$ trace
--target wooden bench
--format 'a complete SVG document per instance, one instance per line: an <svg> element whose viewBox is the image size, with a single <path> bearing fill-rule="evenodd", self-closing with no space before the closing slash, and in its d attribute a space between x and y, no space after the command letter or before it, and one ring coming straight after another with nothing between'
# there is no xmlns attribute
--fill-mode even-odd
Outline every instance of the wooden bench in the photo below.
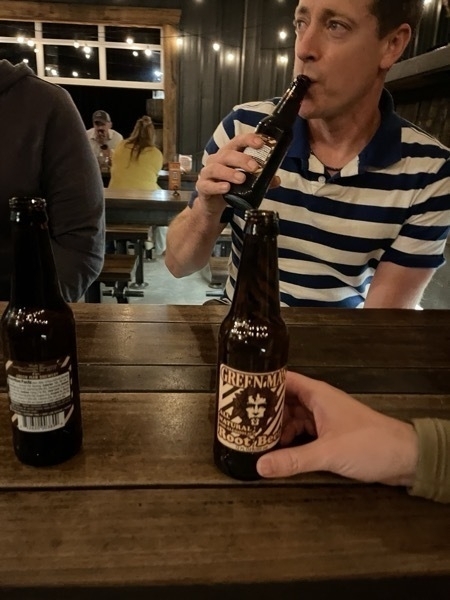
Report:
<svg viewBox="0 0 450 600"><path fill-rule="evenodd" d="M110 224L106 226L105 234L106 241L113 240L129 240L135 244L136 267L135 278L135 282L131 287L146 287L147 284L144 281L143 271L144 251L144 243L148 236L149 226L144 224Z"/></svg>
<svg viewBox="0 0 450 600"><path fill-rule="evenodd" d="M85 297L85 302L94 303L101 303L100 283L112 283L115 289L112 294L120 302L128 300L126 296L133 295L142 296L144 292L130 292L124 293L125 288L132 278L132 274L136 260L136 256L121 254L106 254L102 270L95 282L93 282L86 292Z"/></svg>

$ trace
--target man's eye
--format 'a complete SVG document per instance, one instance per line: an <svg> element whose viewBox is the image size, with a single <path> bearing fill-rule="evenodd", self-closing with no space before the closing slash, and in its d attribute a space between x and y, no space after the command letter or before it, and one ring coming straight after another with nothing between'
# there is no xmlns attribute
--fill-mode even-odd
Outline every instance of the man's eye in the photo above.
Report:
<svg viewBox="0 0 450 600"><path fill-rule="evenodd" d="M294 29L296 33L298 33L304 28L305 24L305 23L303 20L295 19L293 22Z"/></svg>
<svg viewBox="0 0 450 600"><path fill-rule="evenodd" d="M335 21L331 21L328 23L328 27L331 31L338 32L343 32L347 30L347 27L343 24L339 22Z"/></svg>

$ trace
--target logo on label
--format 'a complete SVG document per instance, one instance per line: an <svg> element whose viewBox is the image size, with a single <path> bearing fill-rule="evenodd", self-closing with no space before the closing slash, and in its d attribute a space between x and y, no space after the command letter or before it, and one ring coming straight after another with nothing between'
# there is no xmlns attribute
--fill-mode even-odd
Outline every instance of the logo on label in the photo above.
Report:
<svg viewBox="0 0 450 600"><path fill-rule="evenodd" d="M243 452L263 452L275 446L280 440L285 391L285 368L270 373L248 373L234 370L227 366L222 364L220 368L218 400L218 410L217 435L220 442L231 449Z"/></svg>

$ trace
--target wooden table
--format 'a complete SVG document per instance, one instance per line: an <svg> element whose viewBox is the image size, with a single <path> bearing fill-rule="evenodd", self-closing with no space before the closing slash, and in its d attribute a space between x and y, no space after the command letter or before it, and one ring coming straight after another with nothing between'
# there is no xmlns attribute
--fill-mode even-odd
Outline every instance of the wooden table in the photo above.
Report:
<svg viewBox="0 0 450 600"><path fill-rule="evenodd" d="M172 191L164 190L158 190L147 192L140 190L111 190L107 188L104 190L106 225L113 224L140 224L162 226L166 225L180 212L185 208L191 196L191 192L181 190L178 196L174 196Z"/></svg>
<svg viewBox="0 0 450 600"><path fill-rule="evenodd" d="M148 227L153 226L166 226L180 212L185 208L191 196L191 192L181 190L175 197L172 191L158 190L147 192L140 190L114 190L104 189L106 229L106 240L117 239L125 239L135 242L135 253L137 257L136 272L136 286L141 287L146 285L143 278L143 242L147 237L147 233L142 231L142 226Z"/></svg>
<svg viewBox="0 0 450 600"><path fill-rule="evenodd" d="M241 483L228 478L215 469L211 457L217 331L226 309L220 306L78 305L74 307L77 323L85 441L83 452L66 464L41 470L19 464L12 452L3 371L0 380L0 599L178 599L270 599L279 598L448 599L450 587L450 506L407 496L404 489L354 483L328 474L316 473L284 480ZM450 419L450 315L449 311L340 310L288 309L283 312L291 332L290 368L326 380L349 391L369 405L401 419L429 415Z"/></svg>

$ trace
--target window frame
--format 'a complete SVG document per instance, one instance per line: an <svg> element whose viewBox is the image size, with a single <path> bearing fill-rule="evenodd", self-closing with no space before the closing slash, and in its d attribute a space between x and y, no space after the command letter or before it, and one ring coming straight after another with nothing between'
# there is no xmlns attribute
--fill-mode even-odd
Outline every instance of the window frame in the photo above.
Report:
<svg viewBox="0 0 450 600"><path fill-rule="evenodd" d="M103 59L99 50L100 79L45 77L42 29L35 31L36 47L41 50L37 55L38 75L51 82L65 84L157 90L164 89L163 116L164 123L163 134L163 152L165 161L172 160L175 155L176 141L176 72L175 63L177 54L176 49L176 41L181 13L181 9L167 9L86 5L15 0L14 2L0 2L0 20L56 23L93 25L104 28L106 26L118 26L126 28L161 28L161 63L163 75L161 82L137 82L110 80L101 77L106 75L106 48L121 43L117 42L103 42L102 50L104 54ZM51 40L45 37L45 45L72 45L74 40ZM101 40L95 42L89 41L89 45L100 47ZM133 48L140 46L147 48L148 44L133 44ZM0 38L4 40L10 42L12 38Z"/></svg>

